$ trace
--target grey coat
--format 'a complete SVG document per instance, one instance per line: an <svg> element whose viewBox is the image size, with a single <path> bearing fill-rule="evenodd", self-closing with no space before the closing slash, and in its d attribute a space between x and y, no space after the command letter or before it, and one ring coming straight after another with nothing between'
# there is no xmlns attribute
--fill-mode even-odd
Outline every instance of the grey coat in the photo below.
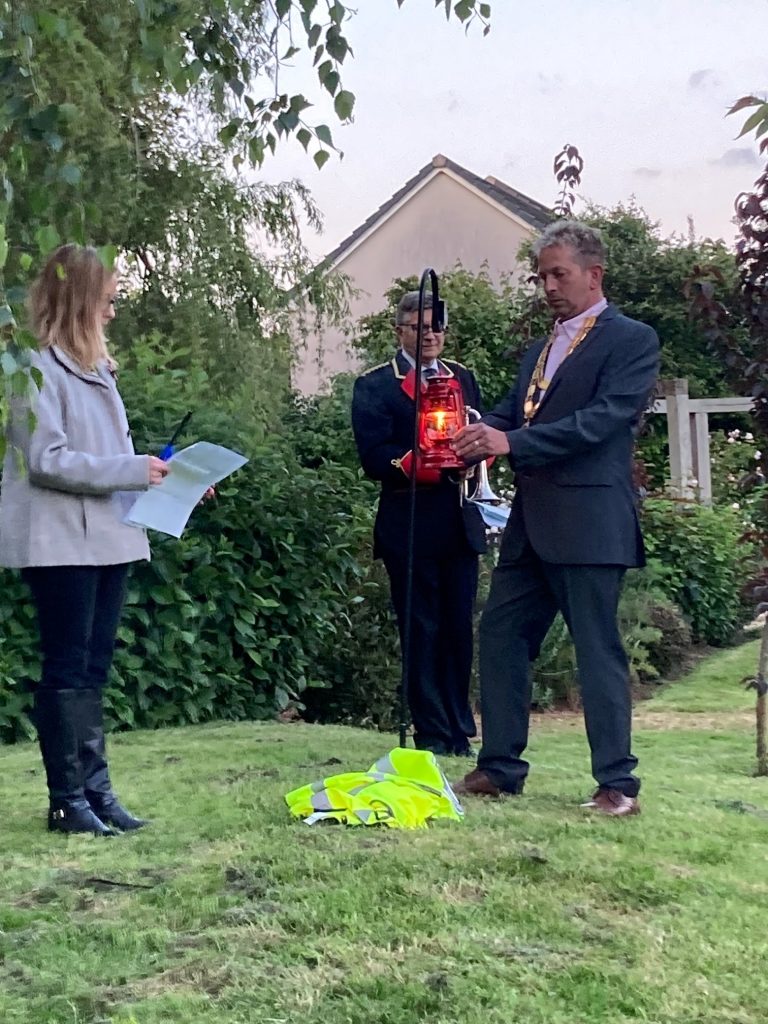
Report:
<svg viewBox="0 0 768 1024"><path fill-rule="evenodd" d="M12 400L0 495L0 565L13 568L68 565L113 565L150 558L145 531L122 522L135 497L128 492L145 491L149 485L149 455L135 455L125 411L113 376L104 364L95 372L86 372L56 346L32 354L32 363L44 375L40 391L33 386L30 400ZM30 406L36 417L33 431L28 428Z"/></svg>

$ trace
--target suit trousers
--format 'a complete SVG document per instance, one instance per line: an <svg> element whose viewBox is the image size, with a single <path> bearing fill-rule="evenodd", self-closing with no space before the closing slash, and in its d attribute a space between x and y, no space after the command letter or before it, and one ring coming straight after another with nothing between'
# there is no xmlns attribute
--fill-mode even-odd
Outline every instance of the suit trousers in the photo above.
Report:
<svg viewBox="0 0 768 1024"><path fill-rule="evenodd" d="M89 688L101 690L106 683L113 656L120 616L124 601L129 564L104 566L62 566L26 568L22 570L22 577L31 589L37 612L43 660L41 688L60 690Z"/></svg>
<svg viewBox="0 0 768 1024"><path fill-rule="evenodd" d="M473 611L478 579L478 556L468 549L429 557L417 553L414 561L410 678L408 702L414 729L415 747L441 753L462 753L468 749L468 738L476 734L475 720L468 703L473 652ZM404 641L407 562L404 552L386 551L381 554L390 580L391 595L398 621L401 645Z"/></svg>
<svg viewBox="0 0 768 1024"><path fill-rule="evenodd" d="M640 784L633 772L638 762L631 752L631 698L628 665L617 625L617 609L625 567L610 565L562 565L543 562L528 543L519 554L504 558L504 545L493 575L489 597L480 625L480 672L483 742L478 764L504 791L521 792L530 765L521 757L527 745L531 696L530 663L535 659L558 610L563 614L574 644L593 774L599 786L616 789L632 797L638 793Z"/></svg>

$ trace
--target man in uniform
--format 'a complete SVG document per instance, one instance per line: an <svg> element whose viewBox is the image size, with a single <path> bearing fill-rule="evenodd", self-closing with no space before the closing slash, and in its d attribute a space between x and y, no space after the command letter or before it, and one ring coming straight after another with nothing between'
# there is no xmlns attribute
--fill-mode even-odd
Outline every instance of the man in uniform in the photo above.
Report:
<svg viewBox="0 0 768 1024"><path fill-rule="evenodd" d="M417 474L410 669L408 697L416 747L440 754L468 755L476 728L468 700L473 646L473 612L478 576L478 554L485 550L485 529L478 507L462 502L460 474L419 469ZM380 482L380 497L374 532L374 556L382 558L387 571L402 644L404 638L410 498L410 474L415 471L412 449L414 429L415 360L418 324L418 292L408 292L401 299L396 310L395 331L399 347L391 361L362 374L355 383L352 406L352 423L362 467L368 476ZM466 405L479 409L479 389L473 374L460 364L439 358L445 345L445 334L432 332L431 300L427 295L423 320L422 380L437 374L459 379Z"/></svg>

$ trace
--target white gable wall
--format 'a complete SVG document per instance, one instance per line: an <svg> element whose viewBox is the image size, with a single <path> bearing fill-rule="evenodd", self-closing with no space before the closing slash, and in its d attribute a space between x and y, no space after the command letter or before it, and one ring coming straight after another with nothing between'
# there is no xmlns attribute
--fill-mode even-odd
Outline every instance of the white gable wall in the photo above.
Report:
<svg viewBox="0 0 768 1024"><path fill-rule="evenodd" d="M351 303L351 321L384 308L384 294L396 277L419 276L428 265L441 274L460 261L466 269L477 272L486 261L491 274L497 281L504 273L519 270L516 257L521 243L535 234L533 229L488 197L465 183L448 169L438 169L393 211L388 211L369 233L345 251L334 268L348 277L360 293ZM341 329L328 329L322 337L310 336L294 377L295 388L307 394L318 393L333 374L357 369Z"/></svg>

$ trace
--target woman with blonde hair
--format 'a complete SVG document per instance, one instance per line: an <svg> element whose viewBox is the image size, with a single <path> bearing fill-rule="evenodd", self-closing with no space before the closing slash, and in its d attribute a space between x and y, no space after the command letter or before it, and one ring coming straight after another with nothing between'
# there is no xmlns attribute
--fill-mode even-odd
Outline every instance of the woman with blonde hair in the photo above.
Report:
<svg viewBox="0 0 768 1024"><path fill-rule="evenodd" d="M160 482L169 470L167 464L152 455L136 455L105 337L105 329L114 316L117 275L104 266L97 250L70 244L58 248L47 261L30 294L30 319L39 347L30 357L43 376L39 389L32 383L26 400L12 399L0 496L0 565L21 569L36 605L42 653L42 677L35 694L35 719L50 797L48 826L51 831L106 834L138 828L147 823L125 811L112 791L105 751L101 696L111 665L130 563L150 558L146 532L123 522L136 493Z"/></svg>

